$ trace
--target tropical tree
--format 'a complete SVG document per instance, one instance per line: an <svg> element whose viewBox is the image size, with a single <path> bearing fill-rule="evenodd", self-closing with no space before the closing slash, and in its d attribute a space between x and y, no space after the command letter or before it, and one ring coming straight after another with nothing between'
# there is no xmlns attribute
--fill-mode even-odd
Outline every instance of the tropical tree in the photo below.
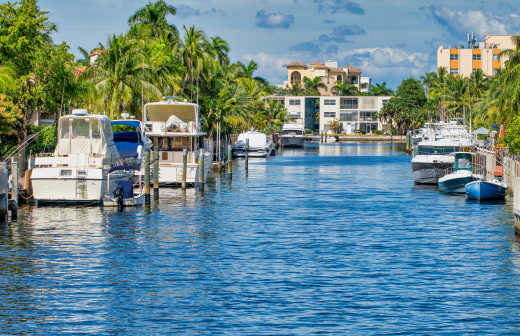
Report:
<svg viewBox="0 0 520 336"><path fill-rule="evenodd" d="M390 89L386 87L386 82L382 82L384 83L378 83L374 85L370 85L370 95L377 96L389 96L393 95L393 91Z"/></svg>
<svg viewBox="0 0 520 336"><path fill-rule="evenodd" d="M135 33L147 36L159 37L166 33L170 40L176 39L178 35L178 32L175 26L168 23L167 16L176 14L176 7L169 5L163 0L159 0L154 3L150 2L144 7L138 10L129 18L128 22L131 28L131 33L135 34Z"/></svg>
<svg viewBox="0 0 520 336"><path fill-rule="evenodd" d="M332 87L332 90L335 95L342 96L354 96L359 94L359 91L356 86L352 85L350 81L346 81L342 82L343 81L337 81L335 86Z"/></svg>
<svg viewBox="0 0 520 336"><path fill-rule="evenodd" d="M303 80L304 85L305 89L307 95L320 96L321 94L319 90L320 89L322 89L326 91L327 87L323 82L321 78L322 77L315 77L312 79L307 78L309 77L304 77Z"/></svg>

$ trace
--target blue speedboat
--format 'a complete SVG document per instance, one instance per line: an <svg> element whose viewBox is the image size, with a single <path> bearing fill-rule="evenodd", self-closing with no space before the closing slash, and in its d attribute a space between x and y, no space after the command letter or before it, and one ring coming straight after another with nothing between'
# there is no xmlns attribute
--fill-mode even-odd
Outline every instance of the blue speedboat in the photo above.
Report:
<svg viewBox="0 0 520 336"><path fill-rule="evenodd" d="M465 188L466 190L467 196L469 199L480 200L487 200L504 199L507 188L506 184L496 179L489 181L475 181L467 184Z"/></svg>
<svg viewBox="0 0 520 336"><path fill-rule="evenodd" d="M455 155L455 160L453 170L450 174L447 174L439 178L438 183L439 191L447 193L465 193L465 186L469 183L478 179L472 172L473 169L472 164L473 153L465 152L456 152Z"/></svg>

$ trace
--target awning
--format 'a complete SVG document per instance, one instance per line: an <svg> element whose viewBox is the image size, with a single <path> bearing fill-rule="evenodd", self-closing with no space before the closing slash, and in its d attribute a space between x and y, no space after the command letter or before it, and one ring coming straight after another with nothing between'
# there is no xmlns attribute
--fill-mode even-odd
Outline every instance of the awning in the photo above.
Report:
<svg viewBox="0 0 520 336"><path fill-rule="evenodd" d="M480 128L479 128L473 132L474 134L479 135L488 135L489 133L489 132L486 128L482 127Z"/></svg>

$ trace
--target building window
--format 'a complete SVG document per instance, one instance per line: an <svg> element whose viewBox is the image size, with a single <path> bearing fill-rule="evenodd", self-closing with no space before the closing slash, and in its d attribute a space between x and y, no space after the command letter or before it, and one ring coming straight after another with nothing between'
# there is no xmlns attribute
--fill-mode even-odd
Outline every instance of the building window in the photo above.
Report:
<svg viewBox="0 0 520 336"><path fill-rule="evenodd" d="M499 60L500 59L499 54L494 54L492 59L495 60Z"/></svg>
<svg viewBox="0 0 520 336"><path fill-rule="evenodd" d="M324 101L324 105L336 105L336 100L332 99L325 99Z"/></svg>
<svg viewBox="0 0 520 336"><path fill-rule="evenodd" d="M301 82L301 74L297 71L296 71L291 74L291 84L299 83L298 84Z"/></svg>
<svg viewBox="0 0 520 336"><path fill-rule="evenodd" d="M290 114L289 117L291 119L299 119L301 118L301 114L299 113L292 113L294 114Z"/></svg>
<svg viewBox="0 0 520 336"><path fill-rule="evenodd" d="M358 84L358 77L356 76L352 76L351 79L351 83L354 84Z"/></svg>
<svg viewBox="0 0 520 336"><path fill-rule="evenodd" d="M329 118L335 118L336 116L336 112L324 112L324 117Z"/></svg>
<svg viewBox="0 0 520 336"><path fill-rule="evenodd" d="M358 115L357 111L347 111L345 112L341 112L340 115L340 121L358 121Z"/></svg>
<svg viewBox="0 0 520 336"><path fill-rule="evenodd" d="M298 99L290 99L289 101L289 105L293 106L297 106L301 105L301 101Z"/></svg>
<svg viewBox="0 0 520 336"><path fill-rule="evenodd" d="M359 120L362 121L377 121L377 112L371 111L361 111Z"/></svg>
<svg viewBox="0 0 520 336"><path fill-rule="evenodd" d="M337 77L337 81L343 82L343 78L342 75L338 75Z"/></svg>
<svg viewBox="0 0 520 336"><path fill-rule="evenodd" d="M459 70L457 69L451 68L450 70L450 74L455 75L455 74L459 74Z"/></svg>
<svg viewBox="0 0 520 336"><path fill-rule="evenodd" d="M386 105L389 101L389 99L383 99L382 102L383 105Z"/></svg>
<svg viewBox="0 0 520 336"><path fill-rule="evenodd" d="M459 59L459 55L457 54L450 54L450 60L457 60Z"/></svg>
<svg viewBox="0 0 520 336"><path fill-rule="evenodd" d="M481 54L473 54L473 58L471 59L476 60L481 60Z"/></svg>
<svg viewBox="0 0 520 336"><path fill-rule="evenodd" d="M495 74L496 76L497 70L497 69L493 69L492 72L493 77Z"/></svg>
<svg viewBox="0 0 520 336"><path fill-rule="evenodd" d="M343 98L345 99L341 99L341 109L357 109L358 107L358 99L356 98Z"/></svg>

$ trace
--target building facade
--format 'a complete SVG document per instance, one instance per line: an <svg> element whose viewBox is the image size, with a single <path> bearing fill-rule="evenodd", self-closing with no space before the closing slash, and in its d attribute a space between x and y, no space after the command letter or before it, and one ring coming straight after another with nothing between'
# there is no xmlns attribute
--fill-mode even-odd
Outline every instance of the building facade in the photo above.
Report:
<svg viewBox="0 0 520 336"><path fill-rule="evenodd" d="M499 56L502 51L510 49L516 49L516 43L513 35L488 35L483 42L477 42L473 39L469 41L467 46L461 46L450 48L439 47L437 54L437 68L444 67L451 74L467 78L478 69L481 69L485 75L494 76L497 70L503 68L506 60L505 56L501 58Z"/></svg>
<svg viewBox="0 0 520 336"><path fill-rule="evenodd" d="M270 96L269 99L277 100L283 103L288 113L291 122L302 125L306 129L316 133L327 132L330 128L331 122L338 121L341 125L342 133L353 134L359 131L368 134L383 130L383 125L379 119L378 114L391 97L385 96L276 96Z"/></svg>
<svg viewBox="0 0 520 336"><path fill-rule="evenodd" d="M320 89L320 95L333 95L332 89L336 84L337 80L342 83L348 81L363 92L369 92L370 77L361 77L361 70L353 66L346 66L342 68L338 68L338 62L330 60L324 63L318 62L314 62L309 65L298 62L293 62L287 65L288 79L284 84L285 87L293 87L293 85L299 85L300 87L304 87L303 79L306 77L312 80L317 77L320 77L322 82L326 87L326 89Z"/></svg>

